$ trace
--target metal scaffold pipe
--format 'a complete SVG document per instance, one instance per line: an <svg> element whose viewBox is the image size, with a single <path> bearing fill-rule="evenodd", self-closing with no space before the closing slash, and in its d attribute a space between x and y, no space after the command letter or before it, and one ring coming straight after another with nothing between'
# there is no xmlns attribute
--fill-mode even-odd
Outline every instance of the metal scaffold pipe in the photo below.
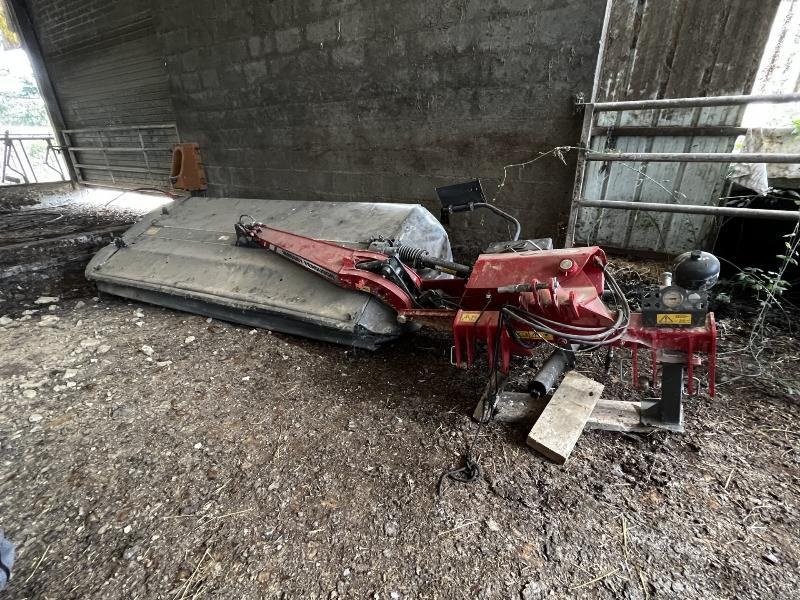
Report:
<svg viewBox="0 0 800 600"><path fill-rule="evenodd" d="M784 211L780 210L732 207L706 206L678 204L667 204L643 202L600 200L582 200L579 205L584 208L596 208L640 211L722 216L795 221L800 220L800 211Z"/></svg>
<svg viewBox="0 0 800 600"><path fill-rule="evenodd" d="M597 102L592 105L595 112L603 112L652 109L682 108L710 107L740 105L755 103L777 103L800 102L800 93L787 94L741 95L706 97L698 97L628 101L606 102Z"/></svg>
<svg viewBox="0 0 800 600"><path fill-rule="evenodd" d="M652 152L646 153L606 152L596 152L589 150L586 153L586 159L590 161L625 161L648 162L704 162L727 163L800 163L800 154L758 153L690 153Z"/></svg>

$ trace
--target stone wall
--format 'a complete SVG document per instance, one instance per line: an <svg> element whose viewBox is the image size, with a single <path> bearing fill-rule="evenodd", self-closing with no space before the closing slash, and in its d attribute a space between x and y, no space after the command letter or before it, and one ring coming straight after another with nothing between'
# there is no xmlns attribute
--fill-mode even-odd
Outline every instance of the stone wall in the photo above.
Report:
<svg viewBox="0 0 800 600"><path fill-rule="evenodd" d="M601 0L449 0L440 2L371 0L280 0L258 3L226 2L224 13L213 0L181 1L154 5L154 18L165 55L181 137L201 143L213 195L302 199L419 202L438 211L434 187L477 177L487 178L486 187L492 196L505 164L518 162L557 146L577 143L581 118L573 116L572 94L590 91L605 2ZM497 203L521 218L527 236L556 235L567 218L574 168L548 156L525 169L510 172L508 183ZM495 217L459 215L453 219L453 245L471 250L508 233L495 227Z"/></svg>
<svg viewBox="0 0 800 600"><path fill-rule="evenodd" d="M492 198L504 165L523 161L559 145L574 145L579 139L580 117L573 114L572 96L580 91L589 95L605 4L604 0L279 0L257 2L200 0L110 2L65 0L27 0L57 93L63 94L68 124L115 125L148 118L147 106L153 104L153 119L164 120L172 109L183 140L200 142L212 195L350 201L420 202L438 212L434 187L482 177ZM572 155L565 164L550 155L525 169L509 171L508 183L497 203L522 219L526 236L558 235L567 218L574 173ZM508 234L492 215L457 215L452 226L454 246L471 252ZM156 45L159 66L167 66L163 82L149 63L143 96L137 93L132 78ZM120 64L119 54L142 54L133 67L104 65L103 57Z"/></svg>

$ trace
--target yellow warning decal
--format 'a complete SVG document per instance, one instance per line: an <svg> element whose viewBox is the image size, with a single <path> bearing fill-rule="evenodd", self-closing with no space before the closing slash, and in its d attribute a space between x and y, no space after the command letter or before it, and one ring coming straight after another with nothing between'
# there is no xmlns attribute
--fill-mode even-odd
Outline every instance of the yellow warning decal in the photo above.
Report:
<svg viewBox="0 0 800 600"><path fill-rule="evenodd" d="M460 320L461 323L476 323L482 313L478 311L467 311L461 313Z"/></svg>
<svg viewBox="0 0 800 600"><path fill-rule="evenodd" d="M552 341L555 337L550 334L536 331L518 331L517 334L519 338L526 340L535 340L539 339L548 341Z"/></svg>
<svg viewBox="0 0 800 600"><path fill-rule="evenodd" d="M691 325L692 321L692 314L682 313L671 314L659 313L656 316L656 323L660 325Z"/></svg>
<svg viewBox="0 0 800 600"><path fill-rule="evenodd" d="M145 235L153 236L157 234L160 230L160 228L159 227L151 226L145 231Z"/></svg>

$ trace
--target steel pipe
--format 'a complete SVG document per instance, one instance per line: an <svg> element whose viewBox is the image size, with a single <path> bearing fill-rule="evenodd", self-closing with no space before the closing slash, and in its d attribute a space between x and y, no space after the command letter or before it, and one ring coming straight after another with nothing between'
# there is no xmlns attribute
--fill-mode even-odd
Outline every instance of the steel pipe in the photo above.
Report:
<svg viewBox="0 0 800 600"><path fill-rule="evenodd" d="M691 205L654 203L646 202L615 201L607 200L582 200L579 205L583 208L597 208L654 212L723 216L794 221L800 220L800 211L787 211L768 209Z"/></svg>
<svg viewBox="0 0 800 600"><path fill-rule="evenodd" d="M586 150L586 159L592 161L620 161L655 162L700 162L723 163L800 163L800 154L758 153L638 153L612 152L597 152Z"/></svg>
<svg viewBox="0 0 800 600"><path fill-rule="evenodd" d="M3 139L7 141L12 141L16 140L25 141L43 141L50 140L54 139L52 135L48 134L15 134L9 133L5 135L4 134Z"/></svg>
<svg viewBox="0 0 800 600"><path fill-rule="evenodd" d="M600 84L607 40L611 21L612 2L608 0L606 3L598 50L596 57L594 73L589 104L585 105L584 110L580 141L580 147L587 148L591 146L591 130L595 119L594 106L597 100L597 94ZM578 216L578 202L583 195L583 188L587 163L585 152L577 152L575 174L565 241L565 248L571 248L573 245Z"/></svg>
<svg viewBox="0 0 800 600"><path fill-rule="evenodd" d="M76 163L73 165L77 168L92 170L111 171L120 172L145 173L170 175L170 171L161 169L151 169L130 167L103 165L97 165Z"/></svg>
<svg viewBox="0 0 800 600"><path fill-rule="evenodd" d="M575 360L574 350L578 347L573 345L570 350L566 349L559 349L554 351L548 358L534 377L529 383L528 389L531 396L537 398L547 395L555 386L556 382L562 374L574 368Z"/></svg>
<svg viewBox="0 0 800 600"><path fill-rule="evenodd" d="M633 137L669 136L676 137L692 137L701 136L724 137L733 137L746 134L750 131L757 131L769 134L784 134L791 133L792 128L753 128L729 126L594 126L592 130L592 136Z"/></svg>
<svg viewBox="0 0 800 600"><path fill-rule="evenodd" d="M786 94L742 95L707 97L692 97L686 98L607 102L597 102L593 104L594 111L601 112L670 108L685 108L708 107L739 105L755 103L777 103L800 102L800 93Z"/></svg>
<svg viewBox="0 0 800 600"><path fill-rule="evenodd" d="M94 127L75 129L63 129L62 132L69 134L77 134L89 132L125 131L126 130L135 131L153 129L177 129L176 124L172 123L167 124L140 125L122 126Z"/></svg>
<svg viewBox="0 0 800 600"><path fill-rule="evenodd" d="M104 147L98 146L94 147L88 146L68 146L67 148L71 151L79 152L94 153L110 152L111 153L132 153L155 152L162 152L171 153L172 151L171 147L167 146L159 147L143 147L139 146L135 147Z"/></svg>

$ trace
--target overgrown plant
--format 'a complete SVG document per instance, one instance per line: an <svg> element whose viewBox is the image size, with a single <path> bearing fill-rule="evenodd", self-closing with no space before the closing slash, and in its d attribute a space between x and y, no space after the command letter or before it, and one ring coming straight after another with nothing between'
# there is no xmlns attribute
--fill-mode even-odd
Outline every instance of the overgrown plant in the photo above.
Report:
<svg viewBox="0 0 800 600"><path fill-rule="evenodd" d="M791 283L785 279L785 273L791 265L797 266L800 253L798 247L800 243L800 220L791 233L784 235L784 252L775 256L778 260L777 270L766 270L756 267L746 267L737 274L735 281L742 286L750 289L755 293L760 309L750 337L751 349L756 341L762 337L765 319L770 309L775 306L780 307L780 297L791 287ZM800 211L800 193L793 190L785 190L779 195L792 199ZM794 118L792 122L793 127L792 136L800 136L800 118Z"/></svg>
<svg viewBox="0 0 800 600"><path fill-rule="evenodd" d="M748 267L742 270L736 277L737 283L752 290L755 294L758 301L759 311L751 331L750 342L751 349L757 353L756 344L763 336L766 318L772 308L782 308L780 299L791 286L790 282L786 280L786 271L792 266L798 266L800 259L800 221L798 221L793 231L783 236L784 240L784 251L776 256L778 263L775 270L766 270L756 267ZM800 210L800 200L796 200L797 206Z"/></svg>
<svg viewBox="0 0 800 600"><path fill-rule="evenodd" d="M741 286L751 291L755 294L758 305L762 306L773 298L771 297L779 298L790 286L789 282L782 279L777 279L779 271L765 270L758 267L746 267L735 276L735 282Z"/></svg>

